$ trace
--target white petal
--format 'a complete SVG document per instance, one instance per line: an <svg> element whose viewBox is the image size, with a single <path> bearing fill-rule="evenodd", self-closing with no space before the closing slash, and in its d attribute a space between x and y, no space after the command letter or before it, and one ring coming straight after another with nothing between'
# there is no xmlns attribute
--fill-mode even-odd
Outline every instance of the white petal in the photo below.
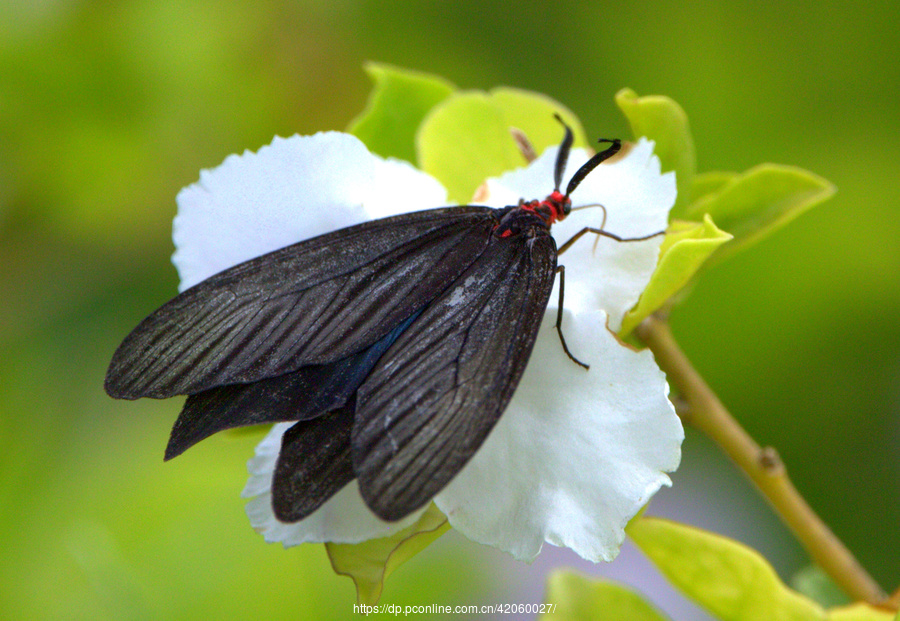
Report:
<svg viewBox="0 0 900 621"><path fill-rule="evenodd" d="M271 505L271 483L282 435L293 423L278 423L256 447L256 454L247 464L251 475L241 496L250 499L245 508L254 530L262 534L268 543L280 542L286 547L306 543L336 542L341 543L357 543L371 539L388 536L415 522L420 517L421 511L392 524L380 520L365 506L355 481L346 486L309 517L296 523L281 523L275 518Z"/></svg>
<svg viewBox="0 0 900 621"><path fill-rule="evenodd" d="M446 205L446 191L435 179L404 162L383 159L368 152L363 143L349 134L326 132L311 136L278 138L255 153L247 151L242 156L230 155L218 168L202 171L198 182L182 190L177 197L179 208L174 224L173 234L176 250L173 259L181 277L181 291L222 270L259 255L314 236L374 218Z"/></svg>
<svg viewBox="0 0 900 621"><path fill-rule="evenodd" d="M683 430L668 399L668 385L649 351L636 352L621 345L605 327L605 315L599 311L566 316L566 340L579 356L593 365L585 372L566 357L553 330L553 317L546 317L531 360L511 404L477 454L435 500L454 528L471 539L506 550L518 559L531 560L539 553L543 542L569 547L584 558L595 562L614 558L624 537L624 526L661 486L671 484L666 473L678 467Z"/></svg>
<svg viewBox="0 0 900 621"><path fill-rule="evenodd" d="M608 216L604 225L602 208L575 211L551 230L560 246L585 227L600 227L623 238L644 236L665 230L669 211L675 202L676 190L674 173L660 174L660 161L652 153L653 143L641 138L622 159L596 167L582 182L572 195L573 205L603 204ZM560 264L567 266L565 308L573 310L603 309L608 313L610 326L614 331L620 327L623 315L635 305L655 269L662 235L646 241L621 243L611 239L587 234L560 257ZM553 146L527 167L488 181L489 204L496 206L515 204L519 198L544 198L552 187L552 178L557 149ZM564 177L564 183L589 157L585 150L572 150Z"/></svg>

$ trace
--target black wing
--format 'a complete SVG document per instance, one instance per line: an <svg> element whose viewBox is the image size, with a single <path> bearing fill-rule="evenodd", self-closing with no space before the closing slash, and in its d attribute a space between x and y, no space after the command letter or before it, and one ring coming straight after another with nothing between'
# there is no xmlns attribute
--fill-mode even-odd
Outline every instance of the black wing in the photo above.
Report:
<svg viewBox="0 0 900 621"><path fill-rule="evenodd" d="M272 480L272 505L275 516L283 522L295 522L307 517L354 478L351 457L351 432L354 416L354 400L352 399L342 407L317 418L300 421L287 430L282 438L282 443Z"/></svg>
<svg viewBox="0 0 900 621"><path fill-rule="evenodd" d="M555 243L548 233L533 238L491 239L492 246L475 261L440 298L436 299L385 353L358 391L352 437L352 462L366 504L386 521L399 519L425 504L453 478L478 449L509 402L528 361L554 281L557 255Z"/></svg>
<svg viewBox="0 0 900 621"><path fill-rule="evenodd" d="M305 366L293 372L247 384L235 384L217 387L189 396L173 427L165 453L166 460L177 456L195 444L217 432L236 427L286 421L311 419L342 406L349 401L381 356L419 314L415 313L367 349L331 364Z"/></svg>
<svg viewBox="0 0 900 621"><path fill-rule="evenodd" d="M302 366L334 363L369 347L438 295L484 251L496 222L495 209L465 206L412 213L365 223L292 245L232 267L188 289L147 317L123 342L114 355L106 377L106 391L115 398L165 397L202 392L218 386L247 383L296 371Z"/></svg>

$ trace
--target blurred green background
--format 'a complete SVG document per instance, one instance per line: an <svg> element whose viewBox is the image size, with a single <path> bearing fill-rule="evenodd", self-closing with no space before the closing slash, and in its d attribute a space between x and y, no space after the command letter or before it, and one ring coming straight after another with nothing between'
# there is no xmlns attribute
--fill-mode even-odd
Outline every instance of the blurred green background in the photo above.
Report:
<svg viewBox="0 0 900 621"><path fill-rule="evenodd" d="M212 438L170 463L162 464L163 448L180 402L113 402L101 390L105 368L116 345L139 320L176 291L170 232L176 192L229 154L266 145L273 136L343 128L364 106L370 85L361 64L370 59L441 74L465 89L509 85L551 94L581 117L589 135L629 136L611 97L621 87L672 96L688 111L697 147L699 170L742 170L765 160L802 166L836 183L838 195L751 250L712 270L672 318L675 333L702 373L757 441L778 447L799 489L887 589L900 583L900 220L897 207L900 172L900 5L896 2L685 3L341 1L288 3L134 0L105 3L52 1L0 3L0 558L0 619L341 619L351 617L354 594L350 581L333 575L320 545L285 550L265 544L248 526L239 494L257 435L235 435ZM689 432L683 466L653 509L734 536L761 549L786 579L808 561L746 484L705 440ZM541 601L542 572L561 555L524 567L451 533L394 574L382 602L405 604Z"/></svg>

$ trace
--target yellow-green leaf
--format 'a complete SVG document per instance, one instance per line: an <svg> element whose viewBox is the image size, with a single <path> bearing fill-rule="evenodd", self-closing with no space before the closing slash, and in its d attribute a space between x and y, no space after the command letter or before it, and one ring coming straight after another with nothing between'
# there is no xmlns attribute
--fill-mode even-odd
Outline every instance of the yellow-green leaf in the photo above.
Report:
<svg viewBox="0 0 900 621"><path fill-rule="evenodd" d="M718 260L773 232L811 207L833 195L836 189L830 182L801 168L772 164L762 164L736 176L722 185L718 190L707 194L690 206L687 215L689 219L699 219L704 214L710 214L721 228L734 235L734 242L721 249L714 259Z"/></svg>
<svg viewBox="0 0 900 621"><path fill-rule="evenodd" d="M620 332L620 336L626 336L642 321L651 314L662 307L688 284L710 255L726 242L733 238L730 234L719 229L709 216L705 216L701 223L677 221L670 225L660 249L660 257L656 268L637 305L625 315Z"/></svg>
<svg viewBox="0 0 900 621"><path fill-rule="evenodd" d="M827 620L825 610L815 603L785 586L770 565L759 553L740 543L722 536L691 527L656 518L643 518L630 524L627 531L634 542L650 559L672 584L719 619L726 621L757 621L761 619L784 621Z"/></svg>
<svg viewBox="0 0 900 621"><path fill-rule="evenodd" d="M539 156L547 147L559 145L563 135L563 127L553 119L554 114L558 114L572 130L574 138L573 147L585 147L589 145L580 121L574 113L560 103L545 95L525 90L506 87L498 87L489 92L489 99L501 109L506 125L522 130Z"/></svg>
<svg viewBox="0 0 900 621"><path fill-rule="evenodd" d="M501 109L484 93L465 92L456 94L435 108L422 124L417 139L420 167L443 183L452 201L463 203L469 202L478 186L489 176L496 176L507 170L520 166L524 163L522 156L510 133Z"/></svg>
<svg viewBox="0 0 900 621"><path fill-rule="evenodd" d="M374 605L380 599L385 579L400 565L414 556L447 531L450 527L445 516L431 503L416 523L389 537L372 540L357 544L346 544L326 543L326 550L336 573L349 576L356 584L358 604Z"/></svg>
<svg viewBox="0 0 900 621"><path fill-rule="evenodd" d="M377 63L367 63L365 69L374 83L366 108L350 125L348 131L362 140L372 152L385 157L393 157L416 163L415 135L423 119L433 107L448 97L455 89L454 85L440 77Z"/></svg>
<svg viewBox="0 0 900 621"><path fill-rule="evenodd" d="M663 171L675 170L678 196L671 215L675 218L682 218L684 209L690 198L690 189L696 166L695 151L686 113L674 100L664 96L649 96L639 97L633 90L626 88L619 91L615 96L616 102L628 120L635 138L643 136L656 142L654 152L660 159Z"/></svg>
<svg viewBox="0 0 900 621"><path fill-rule="evenodd" d="M524 166L526 162L510 130L514 128L523 131L538 153L551 144L559 144L563 135L563 129L553 117L556 112L571 125L578 145L584 145L584 133L579 122L570 111L546 96L508 88L499 88L490 93L474 92L455 93L433 109L423 122L417 137L420 168L439 179L447 189L452 200L462 203L470 202L476 190L488 177L498 176L506 171Z"/></svg>
<svg viewBox="0 0 900 621"><path fill-rule="evenodd" d="M546 612L540 616L541 621L666 621L666 617L659 612L640 595L625 587L608 581L590 578L569 570L556 570L549 576L547 584Z"/></svg>

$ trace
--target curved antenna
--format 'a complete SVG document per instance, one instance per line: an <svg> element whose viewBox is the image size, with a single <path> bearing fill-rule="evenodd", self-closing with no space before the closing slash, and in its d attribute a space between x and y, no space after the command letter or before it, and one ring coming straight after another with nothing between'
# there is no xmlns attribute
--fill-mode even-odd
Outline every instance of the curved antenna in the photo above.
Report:
<svg viewBox="0 0 900 621"><path fill-rule="evenodd" d="M584 178L595 168L601 163L607 159L618 153L621 148L621 139L601 139L597 142L602 143L606 142L611 143L611 146L604 150L595 154L573 175L568 184L565 195L568 198Z"/></svg>
<svg viewBox="0 0 900 621"><path fill-rule="evenodd" d="M558 113L554 113L554 118L562 124L565 129L565 134L557 155L554 172L555 191L559 190L561 185L563 172L564 173L568 158L574 139L573 133L568 125L566 124Z"/></svg>

